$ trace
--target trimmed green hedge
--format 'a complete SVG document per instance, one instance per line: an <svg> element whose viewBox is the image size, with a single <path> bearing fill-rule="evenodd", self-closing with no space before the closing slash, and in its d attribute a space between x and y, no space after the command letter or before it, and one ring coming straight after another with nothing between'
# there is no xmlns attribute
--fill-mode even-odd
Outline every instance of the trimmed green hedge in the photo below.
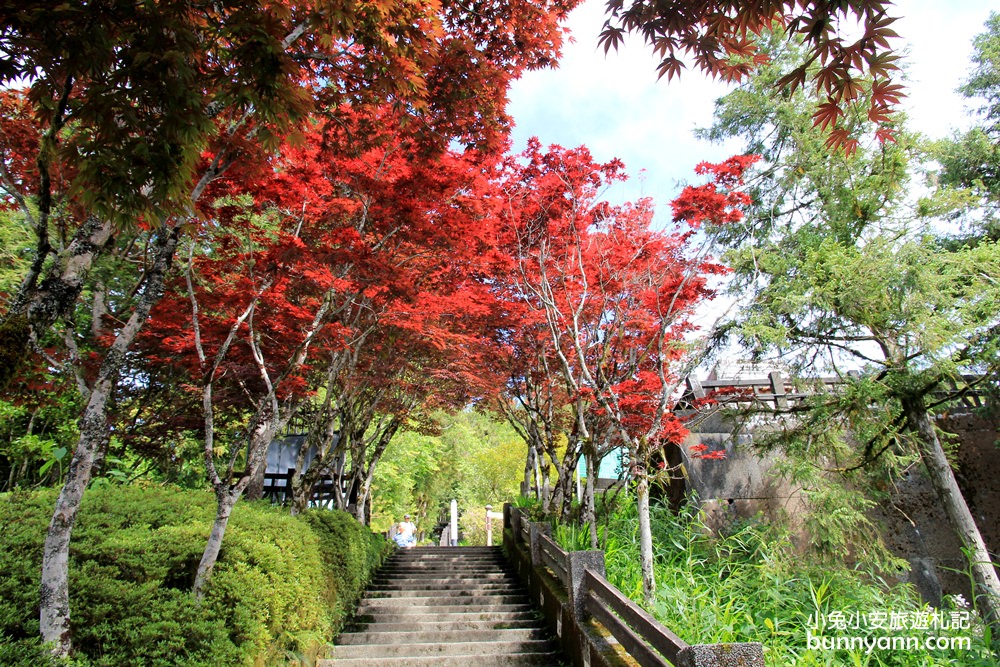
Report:
<svg viewBox="0 0 1000 667"><path fill-rule="evenodd" d="M315 657L340 629L372 573L389 551L389 544L342 512L313 510L296 517L264 503L239 503L231 517L220 556L203 604L198 607L189 591L214 517L215 502L212 494L172 488L121 486L88 490L72 539L70 572L71 620L77 663L83 667L186 665L277 665L288 659ZM56 493L49 489L40 493L9 495L0 502L0 665L33 666L46 662L38 636L38 582L42 548Z"/></svg>

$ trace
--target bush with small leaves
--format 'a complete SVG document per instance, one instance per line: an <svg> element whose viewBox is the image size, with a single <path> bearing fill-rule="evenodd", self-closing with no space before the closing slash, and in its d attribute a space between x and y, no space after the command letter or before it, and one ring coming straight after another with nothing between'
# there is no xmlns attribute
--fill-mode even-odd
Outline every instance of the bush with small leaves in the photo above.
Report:
<svg viewBox="0 0 1000 667"><path fill-rule="evenodd" d="M264 503L240 503L234 511L223 548L203 603L198 605L190 590L214 515L214 499L209 493L171 488L109 485L89 492L74 530L70 568L71 623L76 651L74 659L80 667L124 665L254 665L279 663L287 654L310 658L321 655L387 551L386 542L342 512L313 510L297 518ZM48 659L38 637L38 578L42 547L55 496L55 490L0 496L0 611L0 664L23 667L45 664Z"/></svg>

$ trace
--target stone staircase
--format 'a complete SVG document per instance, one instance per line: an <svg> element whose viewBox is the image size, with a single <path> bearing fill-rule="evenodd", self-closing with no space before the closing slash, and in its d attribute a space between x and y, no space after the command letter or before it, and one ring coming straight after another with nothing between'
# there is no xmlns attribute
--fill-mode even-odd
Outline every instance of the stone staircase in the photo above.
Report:
<svg viewBox="0 0 1000 667"><path fill-rule="evenodd" d="M380 569L361 602L353 624L336 640L333 660L319 661L318 667L433 665L444 667L501 667L529 665L556 667L566 662L557 645L550 637L539 614L530 604L524 588L498 547L419 547L397 551Z"/></svg>

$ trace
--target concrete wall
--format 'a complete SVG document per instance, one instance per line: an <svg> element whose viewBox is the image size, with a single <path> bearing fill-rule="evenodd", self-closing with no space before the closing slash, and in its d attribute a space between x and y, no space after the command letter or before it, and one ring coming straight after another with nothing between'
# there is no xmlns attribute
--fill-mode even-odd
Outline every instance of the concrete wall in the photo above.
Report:
<svg viewBox="0 0 1000 667"><path fill-rule="evenodd" d="M685 463L691 488L703 502L709 527L720 528L738 517L750 517L761 511L770 520L792 520L804 510L804 501L798 489L770 471L778 454L756 455L748 435L735 441L725 429L729 426L716 421L702 425L702 432L692 433L684 447ZM957 540L921 467L917 466L904 478L896 481L892 500L872 512L872 518L883 527L884 540L894 553L910 561L912 568L909 577L929 602L938 604L941 594L960 593L969 598L969 582L965 576L954 571L964 569L964 561ZM987 419L969 414L955 414L939 418L938 426L957 435L956 476L994 559L1000 561L1000 451L996 444L1000 434L1000 419ZM711 451L725 449L725 460L696 459L689 455L688 446L705 443Z"/></svg>
<svg viewBox="0 0 1000 667"><path fill-rule="evenodd" d="M933 603L938 592L928 570L932 569L938 580L941 594L960 593L970 598L970 586L967 576L960 573L965 567L965 561L956 538L932 487L921 469L917 468L905 478L897 482L892 504L879 507L873 514L884 526L883 536L892 551L909 560L914 567L911 577L927 600ZM958 436L955 463L956 478L994 560L1000 561L1000 452L996 445L999 434L997 421L966 414L945 416L937 421L940 428Z"/></svg>

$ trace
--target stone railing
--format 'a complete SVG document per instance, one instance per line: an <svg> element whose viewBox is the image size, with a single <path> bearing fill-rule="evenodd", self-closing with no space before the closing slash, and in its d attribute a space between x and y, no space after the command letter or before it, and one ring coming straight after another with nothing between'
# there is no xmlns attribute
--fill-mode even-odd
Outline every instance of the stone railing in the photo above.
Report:
<svg viewBox="0 0 1000 667"><path fill-rule="evenodd" d="M520 510L507 504L504 508L504 548L522 579L527 583L532 600L538 605L574 665L590 667L614 667L637 664L646 667L764 667L763 650L760 643L737 643L702 645L689 645L625 596L605 579L604 554L600 551L565 552L552 540L548 523L530 522Z"/></svg>

